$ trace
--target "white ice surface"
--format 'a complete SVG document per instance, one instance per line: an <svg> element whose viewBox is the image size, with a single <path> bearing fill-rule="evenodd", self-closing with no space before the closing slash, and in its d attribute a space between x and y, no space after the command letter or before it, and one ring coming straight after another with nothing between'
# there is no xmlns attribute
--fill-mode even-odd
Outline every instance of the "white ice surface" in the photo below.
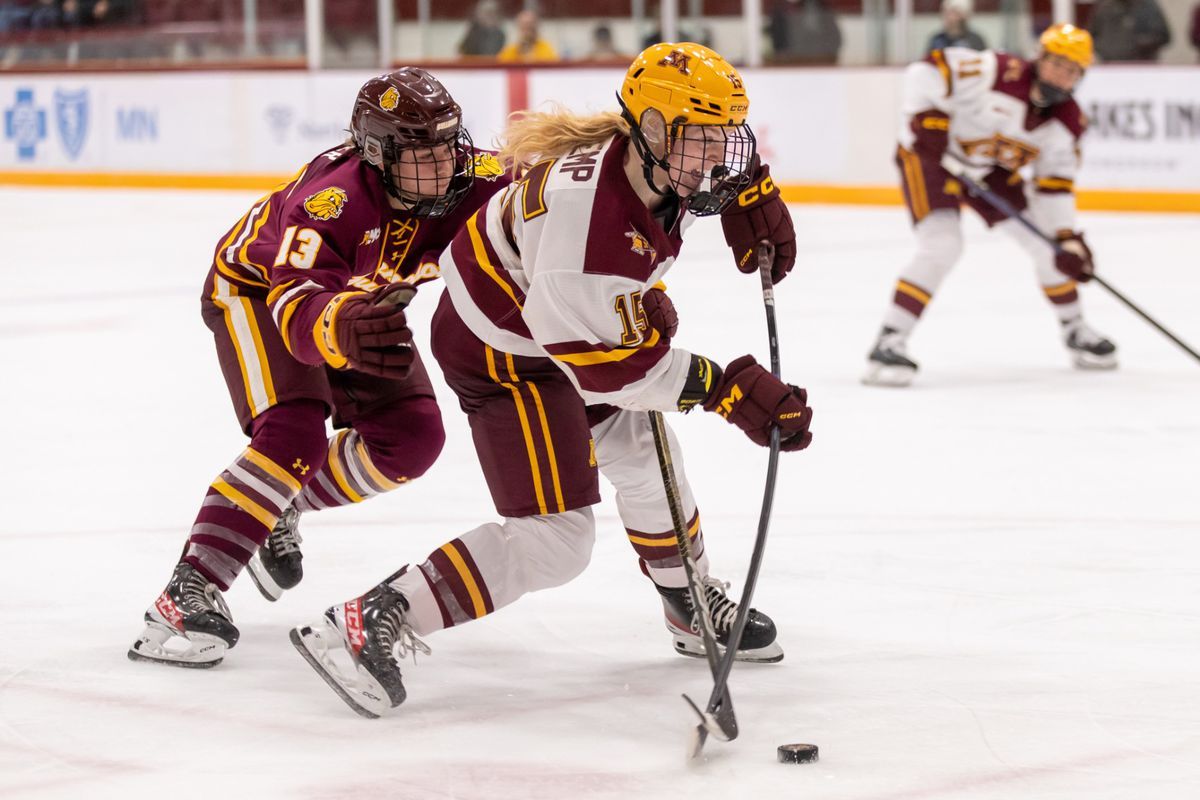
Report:
<svg viewBox="0 0 1200 800"><path fill-rule="evenodd" d="M215 240L252 200L249 194L0 190L0 366L6 439L0 496L0 796L27 798L672 798L676 797L913 800L920 798L1200 798L1200 367L1097 288L1084 292L1091 322L1121 345L1121 369L1109 374L1072 371L1029 265L1015 246L967 218L968 251L911 342L923 371L911 390L866 389L857 379L911 239L903 210L795 207L801 262L778 292L785 376L808 387L816 413L812 449L785 458L757 606L776 618L788 657L778 665L736 667L731 681L743 733L733 744L709 743L706 764L684 766L688 713L679 693L705 698L710 683L704 663L673 655L654 591L638 571L607 492L593 564L572 585L529 597L488 619L429 637L433 655L405 668L410 700L389 718L372 722L355 717L292 651L286 632L494 514L453 396L439 384L449 436L441 462L421 481L365 505L304 517L306 581L276 605L265 603L245 578L227 595L244 638L216 670L188 671L127 662L143 611L165 583L207 484L243 447L197 302ZM1200 345L1200 220L1195 216L1083 215L1102 273L1188 340ZM766 455L714 415L674 417L700 501L715 572L740 586L753 539ZM715 223L698 224L669 283L682 317L679 344L723 360L766 349L756 278L736 274ZM806 767L775 764L776 745L817 742L822 760ZM439 286L423 289L413 313L422 343Z"/></svg>

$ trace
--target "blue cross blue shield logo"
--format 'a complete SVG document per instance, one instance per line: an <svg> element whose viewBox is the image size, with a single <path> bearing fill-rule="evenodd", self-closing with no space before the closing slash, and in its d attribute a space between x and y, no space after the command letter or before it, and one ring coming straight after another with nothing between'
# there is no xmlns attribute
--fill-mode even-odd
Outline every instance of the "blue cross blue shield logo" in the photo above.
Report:
<svg viewBox="0 0 1200 800"><path fill-rule="evenodd" d="M4 138L15 142L17 146L17 156L20 161L32 161L36 156L37 144L47 137L45 109L35 107L33 89L23 88L16 91L14 104L4 110Z"/></svg>
<svg viewBox="0 0 1200 800"><path fill-rule="evenodd" d="M54 94L54 104L56 123L67 156L72 160L77 159L86 140L89 114L88 95L87 88L72 92L56 90Z"/></svg>

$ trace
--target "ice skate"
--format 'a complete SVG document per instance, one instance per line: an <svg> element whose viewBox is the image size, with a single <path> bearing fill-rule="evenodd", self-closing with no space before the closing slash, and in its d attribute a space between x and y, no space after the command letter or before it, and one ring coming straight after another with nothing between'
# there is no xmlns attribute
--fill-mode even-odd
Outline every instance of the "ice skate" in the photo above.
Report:
<svg viewBox="0 0 1200 800"><path fill-rule="evenodd" d="M868 359L868 369L862 379L862 384L878 386L905 387L911 383L918 369L918 365L906 355L906 336L891 328L884 327L881 332Z"/></svg>
<svg viewBox="0 0 1200 800"><path fill-rule="evenodd" d="M666 624L673 637L676 653L701 658L706 655L698 618L693 612L693 603L688 589L657 587L663 601ZM784 654L776 639L776 627L768 616L751 608L735 660L759 663L774 663L783 659ZM728 643L739 605L726 595L729 584L708 576L703 582L718 644L723 652Z"/></svg>
<svg viewBox="0 0 1200 800"><path fill-rule="evenodd" d="M311 625L298 626L289 633L293 645L333 690L357 713L368 718L375 718L404 702L406 695L398 662L406 653L431 653L430 649L416 637L406 619L409 606L405 597L384 582L363 596L326 610L321 620Z"/></svg>
<svg viewBox="0 0 1200 800"><path fill-rule="evenodd" d="M1109 340L1092 329L1081 319L1076 319L1063 323L1063 333L1064 343L1072 357L1075 368L1091 370L1104 370L1117 368L1116 346Z"/></svg>
<svg viewBox="0 0 1200 800"><path fill-rule="evenodd" d="M298 531L299 511L290 505L282 513L267 540L255 553L248 564L250 577L262 595L269 601L277 601L285 591L296 587L303 577L302 556L299 546L302 540Z"/></svg>
<svg viewBox="0 0 1200 800"><path fill-rule="evenodd" d="M189 668L207 668L215 666L222 661L225 650L236 645L239 635L219 588L186 562L179 562L168 585L145 614L146 629L128 651L130 660L148 661Z"/></svg>

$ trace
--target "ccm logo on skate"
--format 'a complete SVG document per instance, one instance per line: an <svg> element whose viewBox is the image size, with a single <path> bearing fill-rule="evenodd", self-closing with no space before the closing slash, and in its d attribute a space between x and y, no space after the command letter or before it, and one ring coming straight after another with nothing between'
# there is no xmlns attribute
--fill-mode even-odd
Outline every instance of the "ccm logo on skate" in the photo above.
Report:
<svg viewBox="0 0 1200 800"><path fill-rule="evenodd" d="M172 626L181 632L184 630L183 625L183 615L164 590L154 605L163 618Z"/></svg>
<svg viewBox="0 0 1200 800"><path fill-rule="evenodd" d="M743 394L739 386L734 385L728 395L719 402L718 412L723 418L727 418L732 411L735 404L743 398Z"/></svg>
<svg viewBox="0 0 1200 800"><path fill-rule="evenodd" d="M344 617L347 635L349 639L354 653L359 653L365 644L361 606L360 601L356 599L344 605Z"/></svg>

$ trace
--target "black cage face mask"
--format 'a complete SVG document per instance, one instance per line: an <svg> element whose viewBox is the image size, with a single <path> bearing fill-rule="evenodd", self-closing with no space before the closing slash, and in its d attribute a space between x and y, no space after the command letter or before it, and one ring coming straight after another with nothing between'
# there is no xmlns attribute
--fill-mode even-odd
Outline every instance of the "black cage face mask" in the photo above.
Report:
<svg viewBox="0 0 1200 800"><path fill-rule="evenodd" d="M423 218L435 218L447 215L459 204L471 187L474 175L473 143L465 128L460 128L456 136L444 142L426 145L399 142L392 137L384 147L383 160L387 167L383 172L385 186L390 194L403 203L407 212L413 216ZM401 179L402 168L410 177Z"/></svg>
<svg viewBox="0 0 1200 800"><path fill-rule="evenodd" d="M670 153L663 160L671 188L683 198L688 210L699 217L718 214L730 205L742 191L750 185L756 150L756 141L751 129L746 124L725 126L709 125L677 125L672 128Z"/></svg>

